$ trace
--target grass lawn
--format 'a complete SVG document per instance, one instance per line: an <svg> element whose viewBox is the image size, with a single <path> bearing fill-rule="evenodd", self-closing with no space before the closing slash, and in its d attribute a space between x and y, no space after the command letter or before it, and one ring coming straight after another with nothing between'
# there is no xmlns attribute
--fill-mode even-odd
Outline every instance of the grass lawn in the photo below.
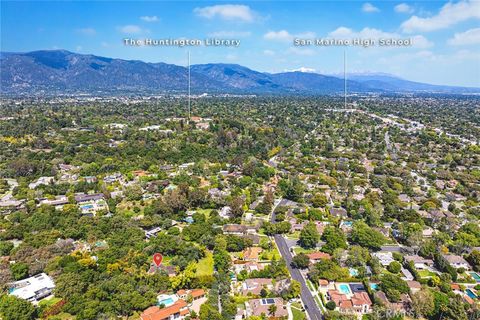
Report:
<svg viewBox="0 0 480 320"><path fill-rule="evenodd" d="M172 259L172 257L168 256L163 256L162 263L162 265L166 265L166 266L170 265L170 263Z"/></svg>
<svg viewBox="0 0 480 320"><path fill-rule="evenodd" d="M213 209L199 209L195 211L197 211L197 212L205 215L205 216L207 220L210 216L210 214Z"/></svg>
<svg viewBox="0 0 480 320"><path fill-rule="evenodd" d="M213 259L213 255L212 253L208 251L205 258L201 259L197 264L197 268L196 275L199 276L212 275L213 273L213 267L214 263Z"/></svg>
<svg viewBox="0 0 480 320"><path fill-rule="evenodd" d="M306 281L307 285L311 291L315 291L315 287L313 283L309 280Z"/></svg>
<svg viewBox="0 0 480 320"><path fill-rule="evenodd" d="M299 239L300 235L300 231L295 231L295 232L287 234L287 237L293 239Z"/></svg>
<svg viewBox="0 0 480 320"><path fill-rule="evenodd" d="M295 254L297 254L297 255L301 253L303 253L308 254L317 251L314 249L305 249L301 247L296 247L292 250L294 250Z"/></svg>
<svg viewBox="0 0 480 320"><path fill-rule="evenodd" d="M292 308L291 308L293 316L293 320L305 320L306 318L305 312L303 311L301 311L301 306L298 307L298 310L296 306L298 304L292 304Z"/></svg>
<svg viewBox="0 0 480 320"><path fill-rule="evenodd" d="M270 250L264 250L260 255L260 260L268 261L275 260L279 260L281 257L276 247Z"/></svg>
<svg viewBox="0 0 480 320"><path fill-rule="evenodd" d="M431 277L436 275L437 274L428 270L419 270L418 272L421 277L424 278Z"/></svg>
<svg viewBox="0 0 480 320"><path fill-rule="evenodd" d="M54 297L50 299L44 299L39 302L39 306L43 307L48 307L57 303L63 299L60 298Z"/></svg>

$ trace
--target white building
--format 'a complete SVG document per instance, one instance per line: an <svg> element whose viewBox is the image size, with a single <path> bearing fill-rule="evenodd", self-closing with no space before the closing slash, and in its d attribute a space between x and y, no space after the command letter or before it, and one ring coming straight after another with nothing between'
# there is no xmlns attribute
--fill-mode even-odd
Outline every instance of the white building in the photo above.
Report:
<svg viewBox="0 0 480 320"><path fill-rule="evenodd" d="M9 293L19 298L27 300L33 303L38 303L42 299L50 295L55 287L53 279L44 273L41 273L26 279L22 280L12 283Z"/></svg>
<svg viewBox="0 0 480 320"><path fill-rule="evenodd" d="M376 252L372 254L372 255L378 258L380 263L385 267L389 265L390 265L391 262L395 261L393 257L392 252Z"/></svg>
<svg viewBox="0 0 480 320"><path fill-rule="evenodd" d="M40 177L37 181L33 182L28 185L30 189L36 189L38 186L43 185L48 185L54 182L54 177Z"/></svg>

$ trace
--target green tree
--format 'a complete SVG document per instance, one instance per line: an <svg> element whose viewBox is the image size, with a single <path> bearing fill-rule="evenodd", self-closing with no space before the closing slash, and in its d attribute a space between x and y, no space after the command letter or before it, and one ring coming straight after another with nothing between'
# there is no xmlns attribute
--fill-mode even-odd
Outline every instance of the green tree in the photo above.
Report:
<svg viewBox="0 0 480 320"><path fill-rule="evenodd" d="M10 255L10 253L14 246L13 243L6 241L1 241L0 244L0 256L6 256Z"/></svg>
<svg viewBox="0 0 480 320"><path fill-rule="evenodd" d="M332 254L337 248L346 249L347 247L347 243L346 238L343 232L338 228L331 226L327 226L322 234L322 238L326 243L322 248L321 250L327 253Z"/></svg>
<svg viewBox="0 0 480 320"><path fill-rule="evenodd" d="M391 273L398 274L401 270L401 264L397 261L393 261L388 265L387 270L390 271Z"/></svg>
<svg viewBox="0 0 480 320"><path fill-rule="evenodd" d="M328 201L326 196L325 195L325 194L320 193L316 193L312 198L311 200L314 207L318 208L320 207L324 207L327 205Z"/></svg>
<svg viewBox="0 0 480 320"><path fill-rule="evenodd" d="M0 295L0 315L2 319L9 320L28 320L35 319L36 311L34 306L29 302L11 295Z"/></svg>
<svg viewBox="0 0 480 320"><path fill-rule="evenodd" d="M432 315L434 311L435 306L434 301L434 297L429 289L422 289L412 295L412 305L413 309L418 316L422 316L427 317Z"/></svg>
<svg viewBox="0 0 480 320"><path fill-rule="evenodd" d="M315 224L313 222L309 222L308 224L304 226L304 227L300 233L299 241L300 245L304 248L314 248L320 239L320 236Z"/></svg>
<svg viewBox="0 0 480 320"><path fill-rule="evenodd" d="M357 221L354 225L352 230L351 237L352 242L357 244L362 247L365 247L373 249L380 249L383 244L384 244L386 240L382 233L371 228L365 223L361 221Z"/></svg>
<svg viewBox="0 0 480 320"><path fill-rule="evenodd" d="M16 280L20 280L27 277L28 275L28 271L29 269L27 264L20 262L9 265L13 278Z"/></svg>
<svg viewBox="0 0 480 320"><path fill-rule="evenodd" d="M395 302L399 301L401 294L409 293L409 288L408 284L397 275L386 274L382 278L379 286L382 291L384 291L390 301Z"/></svg>
<svg viewBox="0 0 480 320"><path fill-rule="evenodd" d="M303 269L308 268L310 261L309 262L309 258L305 253L301 253L293 257L291 264L293 268Z"/></svg>
<svg viewBox="0 0 480 320"><path fill-rule="evenodd" d="M328 301L325 306L328 310L333 310L331 311L335 310L336 306L336 303L333 301Z"/></svg>

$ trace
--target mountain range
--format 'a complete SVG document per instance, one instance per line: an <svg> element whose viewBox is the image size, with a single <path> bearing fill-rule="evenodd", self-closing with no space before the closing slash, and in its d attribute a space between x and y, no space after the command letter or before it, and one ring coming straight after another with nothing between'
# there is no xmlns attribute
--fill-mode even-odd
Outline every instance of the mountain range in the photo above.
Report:
<svg viewBox="0 0 480 320"><path fill-rule="evenodd" d="M163 63L149 63L137 60L114 59L87 54L78 54L63 50L44 50L24 53L16 53L4 52L0 53L0 93L17 95L32 94L81 93L96 94L157 93L185 93L188 81L188 71L186 67ZM235 64L212 63L212 64L191 65L191 93L269 94L341 94L344 89L344 80L340 77L315 73L301 72L266 73L257 71ZM386 74L352 74L347 77L347 85L349 93L420 93L428 92L449 93L480 93L480 88L470 88L434 85L410 81Z"/></svg>

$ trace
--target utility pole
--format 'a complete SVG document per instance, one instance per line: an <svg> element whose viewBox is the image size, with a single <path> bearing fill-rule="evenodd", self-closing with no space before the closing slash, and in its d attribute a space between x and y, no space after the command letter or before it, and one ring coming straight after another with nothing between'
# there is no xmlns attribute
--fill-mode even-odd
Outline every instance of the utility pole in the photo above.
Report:
<svg viewBox="0 0 480 320"><path fill-rule="evenodd" d="M344 50L344 107L346 110L347 106L347 75L346 71L347 65L346 54L346 50Z"/></svg>
<svg viewBox="0 0 480 320"><path fill-rule="evenodd" d="M190 123L191 113L191 79L190 62L190 51L188 51L188 120Z"/></svg>

